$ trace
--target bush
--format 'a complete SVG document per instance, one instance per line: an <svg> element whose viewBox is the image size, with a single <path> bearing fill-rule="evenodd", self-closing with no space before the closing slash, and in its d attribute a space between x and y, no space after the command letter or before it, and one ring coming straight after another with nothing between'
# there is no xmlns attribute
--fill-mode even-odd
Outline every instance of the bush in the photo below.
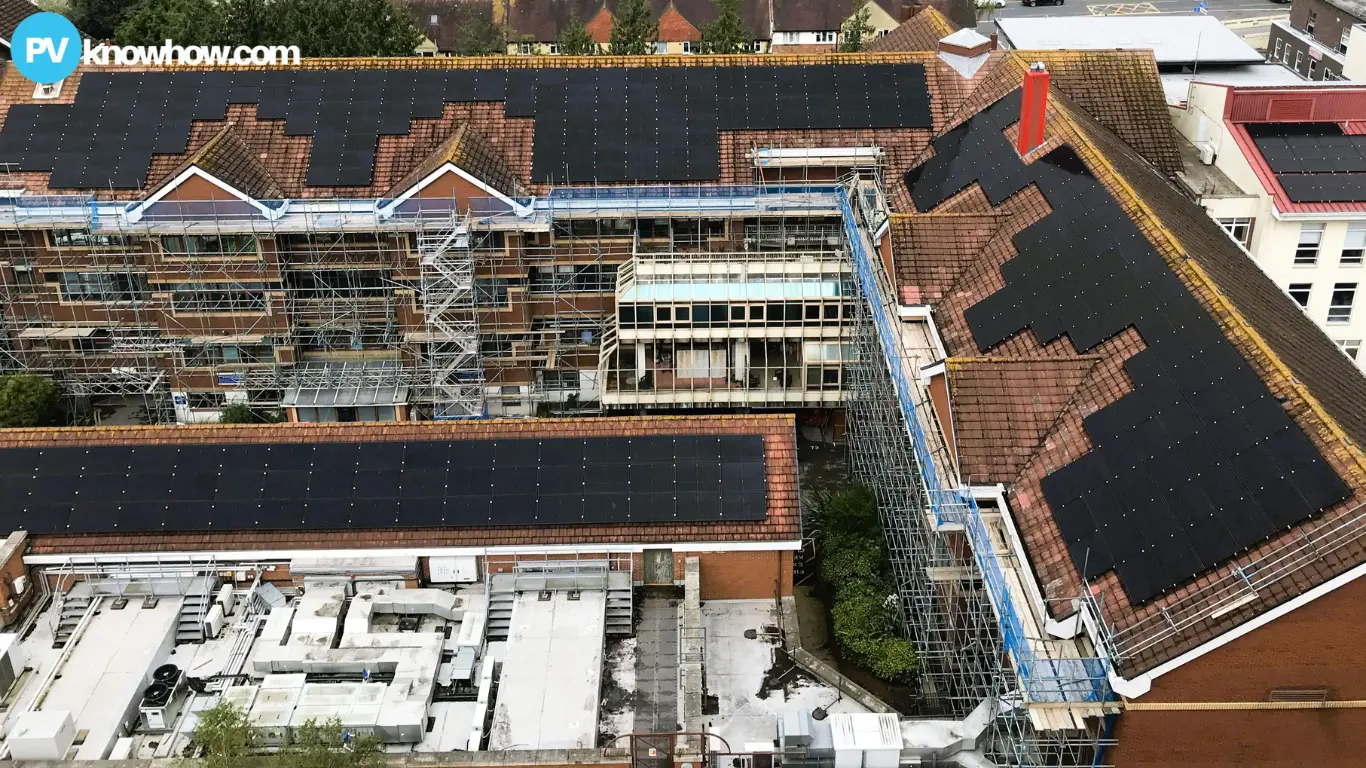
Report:
<svg viewBox="0 0 1366 768"><path fill-rule="evenodd" d="M50 425L56 420L58 409L58 397L55 384L49 378L28 374L16 374L0 377L0 427L33 427Z"/></svg>
<svg viewBox="0 0 1366 768"><path fill-rule="evenodd" d="M832 609L833 636L847 658L881 679L891 682L906 682L915 671L917 662L913 645L898 635L900 623L895 585L888 570L875 499L871 492L861 487L851 487L824 496L817 500L812 516L820 529L822 579L835 591Z"/></svg>
<svg viewBox="0 0 1366 768"><path fill-rule="evenodd" d="M251 424L278 423L284 420L282 415L277 411L257 411L244 403L237 402L226 405L220 412L219 424Z"/></svg>

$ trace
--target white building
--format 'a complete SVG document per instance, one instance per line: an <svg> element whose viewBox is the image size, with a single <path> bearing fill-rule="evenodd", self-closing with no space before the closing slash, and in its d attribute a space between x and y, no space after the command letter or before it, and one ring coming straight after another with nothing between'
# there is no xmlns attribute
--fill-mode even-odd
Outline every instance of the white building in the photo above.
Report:
<svg viewBox="0 0 1366 768"><path fill-rule="evenodd" d="M1366 277L1366 88L1346 86L1243 86L1192 81L1185 104L1172 109L1178 131L1195 146L1197 157L1183 180L1205 208L1253 258L1359 366L1366 360L1359 352L1366 335L1366 310L1360 308Z"/></svg>

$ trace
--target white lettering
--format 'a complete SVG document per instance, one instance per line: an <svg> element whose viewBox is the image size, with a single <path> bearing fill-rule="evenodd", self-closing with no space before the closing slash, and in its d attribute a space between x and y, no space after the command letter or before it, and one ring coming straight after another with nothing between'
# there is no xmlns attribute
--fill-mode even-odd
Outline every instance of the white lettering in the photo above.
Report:
<svg viewBox="0 0 1366 768"><path fill-rule="evenodd" d="M28 62L33 62L36 57L46 51L50 60L54 63L60 62L64 55L70 40L63 37L59 46L50 38L28 38L26 42L26 54Z"/></svg>
<svg viewBox="0 0 1366 768"><path fill-rule="evenodd" d="M302 59L299 46L180 46L167 39L161 46L112 46L105 43L93 44L87 38L83 43L82 61L87 65L106 66L112 63L117 66L206 65L221 66L261 66L298 65ZM59 47L48 41L30 39L26 46L29 59L46 51L58 62L64 54L68 40L64 39Z"/></svg>

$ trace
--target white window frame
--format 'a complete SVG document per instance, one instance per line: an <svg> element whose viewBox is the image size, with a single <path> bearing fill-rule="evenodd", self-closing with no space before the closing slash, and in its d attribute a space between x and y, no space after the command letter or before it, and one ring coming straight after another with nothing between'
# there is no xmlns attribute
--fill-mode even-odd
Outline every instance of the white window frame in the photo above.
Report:
<svg viewBox="0 0 1366 768"><path fill-rule="evenodd" d="M1361 222L1352 222L1348 225L1339 262L1341 266L1362 266L1366 259L1366 221Z"/></svg>
<svg viewBox="0 0 1366 768"><path fill-rule="evenodd" d="M535 51L535 42L520 42L517 44L518 48L518 55L532 55Z"/></svg>
<svg viewBox="0 0 1366 768"><path fill-rule="evenodd" d="M682 50L684 54L690 54L699 53L695 46L698 45L690 41L683 41L682 46Z"/></svg>
<svg viewBox="0 0 1366 768"><path fill-rule="evenodd" d="M1338 48L1338 52L1342 54L1346 54L1348 50L1349 39L1352 25L1345 25L1342 30Z"/></svg>
<svg viewBox="0 0 1366 768"><path fill-rule="evenodd" d="M815 35L815 42L818 44L833 44L838 42L838 31L819 31L814 33Z"/></svg>
<svg viewBox="0 0 1366 768"><path fill-rule="evenodd" d="M1307 16L1305 28L1304 30L1307 35L1313 36L1317 19L1317 14L1316 10L1309 10Z"/></svg>
<svg viewBox="0 0 1366 768"><path fill-rule="evenodd" d="M1338 325L1350 323L1356 293L1358 286L1356 282L1350 283L1335 283L1330 302L1327 319L1328 324ZM1340 294L1347 294L1345 302L1340 299Z"/></svg>
<svg viewBox="0 0 1366 768"><path fill-rule="evenodd" d="M1362 343L1362 339L1341 339L1336 342L1340 349L1353 361L1357 360Z"/></svg>
<svg viewBox="0 0 1366 768"><path fill-rule="evenodd" d="M546 45L546 49L548 54L553 55L558 55L558 42L551 42Z"/></svg>
<svg viewBox="0 0 1366 768"><path fill-rule="evenodd" d="M1250 247L1250 239L1253 228L1254 219L1250 217L1235 217L1231 218L1221 218L1216 220L1223 229L1237 242L1241 243L1245 248ZM1242 230L1241 236L1237 233Z"/></svg>
<svg viewBox="0 0 1366 768"><path fill-rule="evenodd" d="M1325 226L1322 222L1315 224L1305 223L1301 225L1299 238L1293 260L1293 266L1299 266L1308 267L1317 265L1318 257L1322 242Z"/></svg>
<svg viewBox="0 0 1366 768"><path fill-rule="evenodd" d="M1309 62L1307 77L1311 80L1315 79L1317 63L1312 57Z"/></svg>
<svg viewBox="0 0 1366 768"><path fill-rule="evenodd" d="M666 54L668 53L668 43L665 41L657 41L653 43L653 47L651 53L659 55Z"/></svg>
<svg viewBox="0 0 1366 768"><path fill-rule="evenodd" d="M1275 43L1274 52L1272 56L1272 61L1280 61L1282 58L1284 45L1284 41L1278 38Z"/></svg>
<svg viewBox="0 0 1366 768"><path fill-rule="evenodd" d="M1293 69L1297 72L1299 72L1299 68L1303 61L1304 51L1299 49L1296 53L1295 63Z"/></svg>
<svg viewBox="0 0 1366 768"><path fill-rule="evenodd" d="M1302 309L1307 310L1312 296L1312 283L1292 283L1287 287L1287 292L1295 303Z"/></svg>

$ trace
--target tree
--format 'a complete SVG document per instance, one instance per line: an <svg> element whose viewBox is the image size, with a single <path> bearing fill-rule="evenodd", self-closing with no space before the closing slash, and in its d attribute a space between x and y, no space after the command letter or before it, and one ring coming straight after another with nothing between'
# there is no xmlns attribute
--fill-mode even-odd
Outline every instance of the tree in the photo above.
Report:
<svg viewBox="0 0 1366 768"><path fill-rule="evenodd" d="M506 29L494 23L492 17L492 7L489 3L473 2L461 3L452 13L456 20L456 35L454 40L452 54L459 56L503 55L507 53L508 38Z"/></svg>
<svg viewBox="0 0 1366 768"><path fill-rule="evenodd" d="M612 55L644 55L652 52L654 43L658 36L658 23L652 19L652 12L647 0L622 0L613 19L610 37L609 48Z"/></svg>
<svg viewBox="0 0 1366 768"><path fill-rule="evenodd" d="M58 397L55 385L50 378L28 374L15 374L0 377L0 428L47 426L55 421L58 411Z"/></svg>
<svg viewBox="0 0 1366 768"><path fill-rule="evenodd" d="M158 46L168 39L179 45L210 45L223 43L224 22L223 5L202 0L145 0L119 23L114 36L115 42L120 45Z"/></svg>
<svg viewBox="0 0 1366 768"><path fill-rule="evenodd" d="M578 16L576 11L571 13L568 25L561 31L558 40L558 53L564 55L592 55L599 52L598 44L594 41L585 24Z"/></svg>
<svg viewBox="0 0 1366 768"><path fill-rule="evenodd" d="M867 4L869 0L853 0L851 14L842 25L839 52L858 52L862 50L864 41L874 33L874 29L871 24L871 12Z"/></svg>
<svg viewBox="0 0 1366 768"><path fill-rule="evenodd" d="M382 745L374 735L360 736L349 735L343 728L339 720L334 718L320 723L311 719L295 729L291 744L281 749L280 756L285 768L377 768L386 762Z"/></svg>
<svg viewBox="0 0 1366 768"><path fill-rule="evenodd" d="M274 45L298 45L303 56L320 57L411 56L424 38L404 4L387 0L270 0L265 6L267 10L267 40ZM223 41L232 45L237 41Z"/></svg>
<svg viewBox="0 0 1366 768"><path fill-rule="evenodd" d="M216 706L199 714L194 739L203 751L198 765L204 768L237 768L252 751L253 731L245 711L226 701L220 701Z"/></svg>
<svg viewBox="0 0 1366 768"><path fill-rule="evenodd" d="M128 13L138 4L137 0L71 0L69 7L70 19L75 26L84 33L99 41L112 39L119 24Z"/></svg>
<svg viewBox="0 0 1366 768"><path fill-rule="evenodd" d="M702 29L702 49L704 53L715 54L734 54L743 52L752 36L743 19L740 8L740 0L714 0L718 15L712 23Z"/></svg>
<svg viewBox="0 0 1366 768"><path fill-rule="evenodd" d="M219 423L226 424L246 424L277 423L283 420L277 411L258 411L253 409L245 403L235 402L228 405L220 411Z"/></svg>
<svg viewBox="0 0 1366 768"><path fill-rule="evenodd" d="M269 31L269 11L266 0L227 0L223 13L223 39L238 45L253 46L267 44Z"/></svg>

